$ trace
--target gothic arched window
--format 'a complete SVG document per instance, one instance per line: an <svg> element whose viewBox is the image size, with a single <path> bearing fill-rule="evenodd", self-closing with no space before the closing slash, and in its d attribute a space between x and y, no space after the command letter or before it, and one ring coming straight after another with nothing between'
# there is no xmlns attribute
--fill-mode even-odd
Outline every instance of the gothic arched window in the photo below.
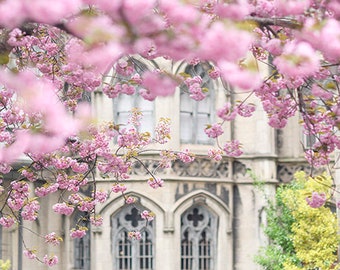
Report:
<svg viewBox="0 0 340 270"><path fill-rule="evenodd" d="M136 108L140 110L143 115L141 120L141 124L138 128L140 132L145 132L147 131L152 133L154 126L154 102L146 100L137 93L133 94L134 95L120 94L117 98L113 99L114 101L114 118L116 124L127 124L131 109ZM129 60L133 65L137 73L141 75L149 68L145 64L138 60L134 58L130 57ZM117 74L117 81L122 82L129 79ZM139 90L137 86L137 92Z"/></svg>
<svg viewBox="0 0 340 270"><path fill-rule="evenodd" d="M91 249L91 238L90 223L88 219L82 216L86 213L81 212L77 212L75 216L74 217L74 224L76 224L79 226L88 228L88 230L83 238L77 238L73 240L74 242L74 269L79 270L90 270L91 260L90 261Z"/></svg>
<svg viewBox="0 0 340 270"><path fill-rule="evenodd" d="M216 253L217 225L217 217L203 206L198 205L191 208L184 213L181 217L181 270L212 270L214 269Z"/></svg>
<svg viewBox="0 0 340 270"><path fill-rule="evenodd" d="M200 76L202 79L201 87L209 90L205 93L206 97L202 100L197 102L190 97L186 86L181 88L180 103L180 129L181 141L182 143L199 144L211 144L214 142L205 134L204 129L207 124L211 124L213 121L213 114L215 107L215 102L214 87L213 80L209 76L208 72L212 67L207 63L202 63L195 65L188 65L184 72L192 77L196 76Z"/></svg>
<svg viewBox="0 0 340 270"><path fill-rule="evenodd" d="M154 247L153 243L154 235L154 230L153 221L149 222L146 227L146 221L141 218L139 210L133 206L129 205L123 208L118 214L112 217L112 238L114 265L114 270L150 270L154 269ZM128 237L128 232L132 231L140 231L142 235L141 240L133 240Z"/></svg>
<svg viewBox="0 0 340 270"><path fill-rule="evenodd" d="M154 103L150 101L143 99L140 95L136 94L132 95L120 94L118 98L114 100L115 119L115 123L120 124L127 124L130 115L133 108L138 108L143 115L141 121L140 119L141 125L137 128L139 128L138 132L145 132L147 131L152 133L154 126L154 113L153 115L154 107Z"/></svg>

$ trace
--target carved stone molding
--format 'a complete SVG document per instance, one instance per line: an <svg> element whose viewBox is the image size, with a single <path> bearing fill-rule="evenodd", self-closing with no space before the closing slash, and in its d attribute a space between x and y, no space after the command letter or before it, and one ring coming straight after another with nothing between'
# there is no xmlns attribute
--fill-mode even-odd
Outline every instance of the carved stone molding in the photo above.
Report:
<svg viewBox="0 0 340 270"><path fill-rule="evenodd" d="M193 162L189 163L184 163L180 161L175 161L172 166L172 169L174 173L180 176L187 177L204 177L225 178L229 178L229 162L226 160L222 160L218 162L213 161L207 158L196 158Z"/></svg>
<svg viewBox="0 0 340 270"><path fill-rule="evenodd" d="M165 170L164 169L159 167L159 162L156 160L143 160L143 166L141 163L137 162L136 161L132 167L132 171L130 172L134 175L144 176L148 175L148 171L152 172L153 174L156 170L158 172L156 173L161 173Z"/></svg>
<svg viewBox="0 0 340 270"><path fill-rule="evenodd" d="M293 178L294 177L294 173L298 171L303 171L309 174L313 171L313 174L320 174L325 171L325 168L312 168L309 164L305 163L299 163L301 164L293 163L279 163L277 167L277 177L279 181L279 182L286 183L290 182Z"/></svg>
<svg viewBox="0 0 340 270"><path fill-rule="evenodd" d="M246 165L238 161L234 161L233 164L233 175L235 180L240 179L246 177L247 172L247 168Z"/></svg>
<svg viewBox="0 0 340 270"><path fill-rule="evenodd" d="M226 160L222 160L218 162L212 160L208 158L203 158L197 157L193 162L189 163L185 163L179 160L173 162L169 173L172 174L183 177L221 178L229 178L229 162ZM148 171L160 174L165 173L165 169L159 167L159 161L149 159L151 160L143 160L143 165L138 162L134 163L131 173L134 175L143 176L147 176Z"/></svg>
<svg viewBox="0 0 340 270"><path fill-rule="evenodd" d="M185 163L179 160L173 161L171 168L165 170L165 169L159 167L159 161L155 159L144 160L144 166L140 163L136 162L132 168L131 174L138 176L147 176L148 170L153 173L160 174L165 174L180 177L205 178L226 179L230 180L249 181L253 181L249 173L248 175L248 169L251 168L251 161L241 160L243 161L236 160L232 161L232 166L230 166L231 161L227 159L223 159L217 162L209 158L205 157L196 157L194 161L190 163Z"/></svg>

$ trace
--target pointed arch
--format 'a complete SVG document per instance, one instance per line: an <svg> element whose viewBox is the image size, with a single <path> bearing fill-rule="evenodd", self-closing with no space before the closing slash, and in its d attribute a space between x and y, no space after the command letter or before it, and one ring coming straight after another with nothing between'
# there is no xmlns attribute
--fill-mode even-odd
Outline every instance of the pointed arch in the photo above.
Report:
<svg viewBox="0 0 340 270"><path fill-rule="evenodd" d="M181 215L181 270L198 269L214 269L214 265L216 260L218 228L218 217L210 211L202 204L195 204Z"/></svg>
<svg viewBox="0 0 340 270"><path fill-rule="evenodd" d="M154 200L150 199L150 196L145 195L141 193L135 192L129 192L125 194L127 197L131 196L137 198L140 204L141 204L147 208L152 210L156 215L156 217L159 213L160 215L164 215L165 211L164 208L161 207L160 203ZM125 205L125 200L123 196L119 196L117 197L107 201L105 205L99 210L99 214L103 216L104 214L105 216L109 210L110 214L109 215L115 214L119 209Z"/></svg>
<svg viewBox="0 0 340 270"><path fill-rule="evenodd" d="M173 219L175 239L177 238L177 245L179 250L178 255L179 259L176 263L177 269L185 270L190 269L207 269L211 270L224 269L231 269L232 265L232 246L231 223L231 218L232 214L229 208L221 199L205 190L195 190L178 200L172 209L174 214ZM223 264L225 258L229 258L227 265Z"/></svg>
<svg viewBox="0 0 340 270"><path fill-rule="evenodd" d="M146 207L140 204L136 205L125 205L117 212L111 216L111 242L112 248L114 269L119 270L123 270L127 269L134 270L138 270L142 269L146 270L150 270L154 269L155 239L155 230L154 221L149 221L147 222L140 217L140 208L146 209L144 208ZM138 242L129 237L130 232L137 232L141 234L141 238Z"/></svg>
<svg viewBox="0 0 340 270"><path fill-rule="evenodd" d="M206 204L208 208L209 208L214 212L218 209L228 214L232 213L231 212L229 208L220 198L213 194L205 190L196 190L187 194L179 199L174 205L171 210L171 212L176 213L181 213L181 214L192 205L195 203L201 203Z"/></svg>
<svg viewBox="0 0 340 270"><path fill-rule="evenodd" d="M164 223L163 219L165 210L161 207L159 202L155 201L151 197L138 192L130 192L125 195L138 198L136 204L132 205L127 205L123 196L119 196L111 199L100 209L98 213L103 216L104 220L103 228L108 228L102 230L96 235L98 240L106 243L105 255L110 259L111 269L119 270L120 269L128 269L133 270L138 269L143 269L148 270L155 269L156 246L160 244L155 236L161 234L162 227ZM148 222L147 227L145 220L141 220L140 214L144 209L155 213L155 218L152 222ZM141 231L141 240L137 241L129 238L129 231Z"/></svg>

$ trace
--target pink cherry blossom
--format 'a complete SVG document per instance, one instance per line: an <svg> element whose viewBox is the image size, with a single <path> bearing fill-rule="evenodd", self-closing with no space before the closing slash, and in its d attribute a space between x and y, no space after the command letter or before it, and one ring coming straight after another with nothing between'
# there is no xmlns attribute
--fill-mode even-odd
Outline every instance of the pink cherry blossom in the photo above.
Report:
<svg viewBox="0 0 340 270"><path fill-rule="evenodd" d="M332 93L328 91L323 89L317 85L315 84L313 85L311 90L313 95L317 97L319 97L326 100L329 99L330 99L334 96L333 95Z"/></svg>
<svg viewBox="0 0 340 270"><path fill-rule="evenodd" d="M164 185L164 181L162 179L158 178L149 178L148 182L147 180L148 185L154 189L156 189L160 187L163 187Z"/></svg>
<svg viewBox="0 0 340 270"><path fill-rule="evenodd" d="M8 199L7 203L10 208L15 211L17 211L21 209L24 205L25 202L23 198L19 197L15 198L12 197Z"/></svg>
<svg viewBox="0 0 340 270"><path fill-rule="evenodd" d="M251 7L247 0L238 0L236 1L224 3L217 3L215 7L215 12L218 16L226 18L230 18L235 20L239 20L243 19L246 15L250 14L250 9Z"/></svg>
<svg viewBox="0 0 340 270"><path fill-rule="evenodd" d="M23 252L24 255L29 259L36 259L37 257L36 252L35 250L31 250L25 249Z"/></svg>
<svg viewBox="0 0 340 270"><path fill-rule="evenodd" d="M114 193L116 193L125 192L127 188L124 184L114 184L111 189Z"/></svg>
<svg viewBox="0 0 340 270"><path fill-rule="evenodd" d="M97 201L100 203L104 203L107 199L108 197L108 193L105 191L99 190L101 191L96 191L94 195L93 193L92 195L95 199Z"/></svg>
<svg viewBox="0 0 340 270"><path fill-rule="evenodd" d="M25 45L27 41L25 39L25 33L23 33L20 29L16 28L9 33L9 38L7 42L12 46L23 46Z"/></svg>
<svg viewBox="0 0 340 270"><path fill-rule="evenodd" d="M134 204L137 200L135 197L129 196L128 196L125 201L126 204Z"/></svg>
<svg viewBox="0 0 340 270"><path fill-rule="evenodd" d="M122 58L117 62L117 64L115 66L117 73L123 76L131 76L134 71L134 67L132 63Z"/></svg>
<svg viewBox="0 0 340 270"><path fill-rule="evenodd" d="M236 87L238 87L245 90L253 89L259 87L261 83L261 79L260 75L257 71L244 68L232 62L223 61L223 60L218 62L218 65L221 71L221 76L232 85Z"/></svg>
<svg viewBox="0 0 340 270"><path fill-rule="evenodd" d="M283 50L282 45L282 43L280 39L276 38L268 40L265 44L264 42L263 46L264 48L273 55L277 56L281 54Z"/></svg>
<svg viewBox="0 0 340 270"><path fill-rule="evenodd" d="M216 111L217 122L206 123L205 133L216 141L216 149L208 150L207 156L218 163L224 157L239 157L242 153L242 144L237 139L240 133L234 132L232 140L221 144L220 135L228 131L229 123L239 117L251 117L256 109L268 116L268 125L277 129L284 128L289 121L299 118L305 135L315 139L304 151L306 161L314 168L327 165L333 160L333 153L340 149L340 140L337 131L340 125L339 86L340 32L340 6L337 0L322 1L304 0L246 0L218 1L210 0L188 1L126 0L122 1L98 0L49 1L45 0L1 0L0 5L0 22L3 47L0 59L0 173L7 174L13 172L13 178L9 183L0 179L0 192L3 196L0 224L7 229L16 224L18 211L26 224L39 218L40 204L34 196L43 197L61 191L51 210L58 214L71 215L75 209L87 213L84 218L94 226L100 226L104 219L98 215L100 204L106 203L109 196L122 196L126 204L135 204L137 199L126 194L136 161L147 174L145 184L154 189L164 186L164 181L157 173L166 173L176 161L187 163L194 161L195 155L187 150L169 150L166 146L178 146L180 141L169 144L172 125L178 126L177 120L172 124L168 118L161 118L154 130L144 131L142 111L134 108L126 122L124 116L102 123L94 119L90 107L101 110L102 97L114 99L125 97L140 103L138 95L148 101L171 95L173 104L178 105L180 90L186 92L200 106L207 103L211 97L216 97L216 105L229 100ZM315 191L305 200L312 208L322 207L326 202L326 195ZM24 254L31 259L36 259L51 267L59 261L56 256L45 256L42 260L36 257L37 252L26 248ZM186 74L186 65L207 65L204 73ZM58 245L62 239L53 232L44 237L47 244ZM83 238L87 229L77 226L70 233L71 238ZM140 213L146 224L154 218L154 214L146 210ZM150 171L145 159L150 158L150 149L153 158L157 159L155 167ZM141 231L128 232L130 239L142 239ZM100 190L102 180L112 184L110 191ZM81 189L94 191L85 196ZM212 89L207 81L215 80Z"/></svg>
<svg viewBox="0 0 340 270"><path fill-rule="evenodd" d="M5 14L1 17L0 22L3 25L10 28L20 25L26 18L27 16L25 13L25 11L21 0L15 0L11 1L9 0L5 0L7 1L2 1L0 4L0 12Z"/></svg>
<svg viewBox="0 0 340 270"><path fill-rule="evenodd" d="M171 167L172 162L177 159L177 155L172 151L161 151L160 154L161 159L159 165L163 168L167 168Z"/></svg>
<svg viewBox="0 0 340 270"><path fill-rule="evenodd" d="M312 1L308 0L302 0L298 1L292 0L275 0L277 1L273 1L275 6L277 16L278 15L279 16L294 15L301 14L311 5Z"/></svg>
<svg viewBox="0 0 340 270"><path fill-rule="evenodd" d="M210 28L202 37L202 42L199 54L201 57L201 59L212 60L216 62L227 61L234 62L245 56L250 47L253 37L249 32L239 30L232 27L228 28L225 28L222 22L215 22ZM221 69L221 73L224 73L223 69ZM234 50L230 50L231 47Z"/></svg>
<svg viewBox="0 0 340 270"><path fill-rule="evenodd" d="M177 157L183 162L185 163L189 163L193 161L194 161L195 157L195 155L194 154L189 152L189 149L186 149L182 151L177 153Z"/></svg>
<svg viewBox="0 0 340 270"><path fill-rule="evenodd" d="M94 200L91 199L93 198L89 198L84 200L80 202L79 203L78 208L80 211L87 212L91 212L95 207L96 201Z"/></svg>
<svg viewBox="0 0 340 270"><path fill-rule="evenodd" d="M154 213L150 212L146 210L144 210L141 214L141 218L146 220L148 221L152 221L154 218Z"/></svg>
<svg viewBox="0 0 340 270"><path fill-rule="evenodd" d="M28 17L33 20L44 23L54 23L59 21L60 19L78 12L82 4L81 0L76 0L71 2L64 0L59 1L53 5L50 4L43 0L34 0L34 4L26 2L27 1L22 1L24 10L28 13Z"/></svg>
<svg viewBox="0 0 340 270"><path fill-rule="evenodd" d="M212 125L208 125L206 129L205 127L205 132L208 136L208 137L212 138L216 138L221 135L223 134L223 130L221 125L217 123L216 123Z"/></svg>
<svg viewBox="0 0 340 270"><path fill-rule="evenodd" d="M136 240L140 240L142 237L140 232L138 231L130 231L132 232L128 232L128 237L131 239Z"/></svg>
<svg viewBox="0 0 340 270"><path fill-rule="evenodd" d="M322 207L325 203L327 199L325 193L312 192L312 194L311 198L307 197L306 200L309 206L313 208L317 208Z"/></svg>
<svg viewBox="0 0 340 270"><path fill-rule="evenodd" d="M208 156L216 161L220 161L222 158L223 151L219 149L209 149L208 152Z"/></svg>
<svg viewBox="0 0 340 270"><path fill-rule="evenodd" d="M1 225L6 228L10 228L12 225L16 223L16 221L13 217L7 216L3 216L5 217L1 217L0 220L0 225Z"/></svg>
<svg viewBox="0 0 340 270"><path fill-rule="evenodd" d="M148 71L143 74L142 86L146 88L149 92L152 97L161 96L166 96L171 95L174 93L176 86L176 82L171 78L165 74L163 74L158 70L152 72Z"/></svg>
<svg viewBox="0 0 340 270"><path fill-rule="evenodd" d="M285 45L283 51L282 55L274 59L274 63L277 67L280 72L287 76L292 77L305 77L310 76L314 74L319 70L320 66L319 59L315 51L312 46L305 42L301 42L297 43L296 42L292 42Z"/></svg>
<svg viewBox="0 0 340 270"><path fill-rule="evenodd" d="M83 228L83 227L79 229L72 229L70 233L70 237L73 239L78 238L83 238L86 234L87 228Z"/></svg>
<svg viewBox="0 0 340 270"><path fill-rule="evenodd" d="M251 117L256 108L257 107L253 104L249 103L250 104L242 103L237 106L237 112L240 116L247 117Z"/></svg>
<svg viewBox="0 0 340 270"><path fill-rule="evenodd" d="M55 246L59 245L62 240L63 239L54 232L51 233L44 236L45 242L51 244Z"/></svg>
<svg viewBox="0 0 340 270"><path fill-rule="evenodd" d="M203 91L203 89L201 87L198 83L194 83L189 86L189 90L190 94L189 96L193 99L197 101L199 101L203 100L206 96Z"/></svg>
<svg viewBox="0 0 340 270"><path fill-rule="evenodd" d="M224 150L226 155L232 157L237 157L241 155L242 155L241 145L239 141L237 140L231 140L233 141L228 142L224 145L223 150Z"/></svg>
<svg viewBox="0 0 340 270"><path fill-rule="evenodd" d="M40 203L39 205L38 201L34 200L26 204L22 209L21 215L24 220L28 220L31 221L36 220L38 216L38 212L40 208Z"/></svg>
<svg viewBox="0 0 340 270"><path fill-rule="evenodd" d="M268 122L270 126L271 126L278 129L283 128L285 127L287 123L287 119L285 118L280 118L276 115L274 115L269 118L269 122Z"/></svg>
<svg viewBox="0 0 340 270"><path fill-rule="evenodd" d="M163 144L167 143L170 139L171 138L170 131L171 120L168 118L161 118L158 123L155 129L156 138L155 138L158 143Z"/></svg>
<svg viewBox="0 0 340 270"><path fill-rule="evenodd" d="M57 183L53 183L55 184L48 184L41 187L37 187L35 190L36 195L39 197L43 197L58 190L59 184Z"/></svg>
<svg viewBox="0 0 340 270"><path fill-rule="evenodd" d="M55 255L51 256L45 255L43 259L44 264L50 267L56 265L58 262L58 257Z"/></svg>
<svg viewBox="0 0 340 270"><path fill-rule="evenodd" d="M218 79L219 78L221 74L219 69L216 67L215 67L211 70L209 70L209 74L210 78L214 79Z"/></svg>
<svg viewBox="0 0 340 270"><path fill-rule="evenodd" d="M92 216L90 217L90 221L93 226L101 226L103 223L103 217L98 215L94 216Z"/></svg>
<svg viewBox="0 0 340 270"><path fill-rule="evenodd" d="M68 205L64 202L63 203L59 203L55 204L52 208L53 208L54 212L65 215L69 216L70 215L73 213L74 209L73 207Z"/></svg>
<svg viewBox="0 0 340 270"><path fill-rule="evenodd" d="M36 177L37 177L35 173L32 171L27 169L23 169L21 172L22 175L27 178L27 180L31 181L32 182L36 181Z"/></svg>
<svg viewBox="0 0 340 270"><path fill-rule="evenodd" d="M229 121L235 119L236 115L237 115L237 111L233 110L231 104L229 103L225 103L225 105L221 108L217 110L217 116L226 121Z"/></svg>

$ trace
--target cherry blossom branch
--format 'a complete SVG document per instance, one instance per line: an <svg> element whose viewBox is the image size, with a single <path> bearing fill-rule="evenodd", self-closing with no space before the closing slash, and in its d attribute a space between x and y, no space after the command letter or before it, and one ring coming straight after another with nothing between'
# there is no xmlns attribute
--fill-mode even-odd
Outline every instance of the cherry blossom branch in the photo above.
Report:
<svg viewBox="0 0 340 270"><path fill-rule="evenodd" d="M302 26L302 24L296 20L292 18L267 18L251 16L246 16L245 19L245 21L255 22L256 23L260 26L264 27L271 26L277 26L285 28L294 29L300 29Z"/></svg>

